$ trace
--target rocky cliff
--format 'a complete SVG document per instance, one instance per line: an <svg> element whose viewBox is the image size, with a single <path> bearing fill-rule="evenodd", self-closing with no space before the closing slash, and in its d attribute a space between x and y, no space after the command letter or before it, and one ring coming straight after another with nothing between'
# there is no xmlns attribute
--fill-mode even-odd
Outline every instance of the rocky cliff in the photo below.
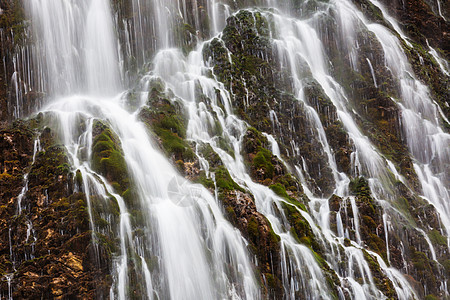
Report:
<svg viewBox="0 0 450 300"><path fill-rule="evenodd" d="M355 59L341 54L347 52L332 8L318 21L332 76L342 88L358 126L379 154L388 159L404 180L394 176L392 170L386 171L391 205L387 207L374 195L369 177L355 166L356 146L353 138L343 123L339 109L300 57L295 63L304 79L301 84L303 101L298 101L298 85L274 41L283 33L274 31L275 18L271 9L246 9L242 1L230 1L229 5L236 13L228 17L220 34L213 39L204 4L199 1L187 1L190 18L183 19L177 29L179 45L186 56L203 39L212 38L202 45L201 54L210 67L208 77L221 83L230 96L234 114L248 124L240 141L240 149L234 148L219 122L220 111L215 110L207 133L215 137L216 148L188 137L189 110L161 80L151 80L144 104L137 114L159 148L186 179L201 184L216 196L228 221L240 231L252 256L263 297L278 299L289 296L304 300L307 289L300 289L291 296L284 287L283 242L275 232L267 216L258 210L255 197L249 188L231 176L222 157L237 157L234 151L239 150L252 181L267 187L282 199L281 205L272 204L284 227L298 243L307 247L313 254L326 279L327 287L335 298L352 296L331 262L335 261L341 271L351 260L341 245L330 245L302 212L313 214L316 197L327 200L330 230L337 236L346 231L345 247L360 246L377 289L390 299L401 298L385 268L392 267L401 271L420 299L445 299L449 297L450 251L437 208L421 197L423 188L402 128L402 112L397 102L402 92L394 72L385 64L385 52L373 32L361 27L354 37L359 49ZM118 236L112 232L119 215L112 210L102 214L102 204L97 200L98 207L88 208L87 193L80 171L75 169L50 114L35 114L43 95L34 85L28 86L25 69L17 66L18 60L30 51L29 24L19 1L8 0L0 4L0 205L0 296L10 299L37 299L108 298L112 284L111 267L117 248ZM448 133L450 113L450 77L441 64L450 60L449 1L443 1L439 8L432 0L383 1L409 39L400 43L417 78L427 87L441 111L440 120L444 133ZM125 201L134 216L133 222L139 223L140 207L135 201L136 185L130 178L118 138L106 124L98 122L93 125L92 166ZM138 57L135 49L129 49L134 54L123 61L130 71L127 105L133 108L138 101L139 66L155 49L149 49L143 57ZM393 29L378 7L366 0L352 0L353 4L372 22ZM124 20L116 29L123 42L127 24L136 24L128 1L113 1L118 17ZM322 1L291 1L293 18L303 18L321 9ZM194 87L196 98L211 112L214 105L227 112L226 103L217 89L219 103L213 103L213 96L205 95L199 84ZM349 178L347 197L336 196L334 186L337 180L332 164L336 163L336 169ZM138 284L139 273L134 271L129 295L138 299L144 288ZM435 49L443 62L438 62L429 49ZM272 137L277 141L279 154L274 151ZM315 127L312 119L322 124L324 128ZM328 141L329 151L323 145L324 138ZM302 166L304 173L298 171L295 166Z"/></svg>

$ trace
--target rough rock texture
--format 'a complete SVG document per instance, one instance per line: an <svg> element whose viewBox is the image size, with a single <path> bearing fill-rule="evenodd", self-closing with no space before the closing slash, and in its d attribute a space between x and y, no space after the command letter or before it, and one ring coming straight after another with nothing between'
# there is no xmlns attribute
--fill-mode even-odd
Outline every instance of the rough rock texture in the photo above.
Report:
<svg viewBox="0 0 450 300"><path fill-rule="evenodd" d="M34 299L101 298L109 294L109 283L107 279L110 263L104 247L93 247L84 194L74 189L73 176L70 170L64 148L54 142L54 133L48 128L44 129L40 135L42 149L37 152L33 164L33 145L38 132L30 129L29 125L15 121L13 127L0 131L0 277L0 295L12 295L16 299ZM21 213L18 209L18 196L25 190L21 203ZM25 173L28 178L25 182ZM24 190L25 185L28 189Z"/></svg>
<svg viewBox="0 0 450 300"><path fill-rule="evenodd" d="M430 42L431 46L442 49L444 54L447 58L450 57L450 24L448 20L450 8L450 3L447 1L440 1L441 7L441 13L446 17L447 21L439 15L436 3L436 1L416 0L405 0L403 1L396 0L392 1L381 1L390 9L390 13L393 14L400 23L410 38L423 45L426 45L426 38Z"/></svg>
<svg viewBox="0 0 450 300"><path fill-rule="evenodd" d="M29 23L26 18L23 6L22 0L5 0L0 3L1 14L0 12L0 114L0 125L8 123L17 118L21 118L25 117L31 112L35 111L42 101L43 95L35 90L31 83L23 79L28 76L22 72L33 63L26 62L26 58L30 56L33 48L29 46Z"/></svg>
<svg viewBox="0 0 450 300"><path fill-rule="evenodd" d="M450 116L450 104L448 99L450 99L450 78L442 74L434 59L428 53L428 49L427 40L431 47L436 49L441 56L448 61L450 60L450 24L449 19L450 5L450 1L439 1L441 5L441 12L446 19L443 18L439 15L436 1L418 0L410 0L400 1L397 0L393 1L382 1L393 15L399 22L402 28L408 36L413 42L413 48L406 52L412 64L415 74L426 84L431 88L434 97L448 119Z"/></svg>
<svg viewBox="0 0 450 300"><path fill-rule="evenodd" d="M310 113L311 107L317 107L320 119L325 125L325 132L335 153L340 170L349 171L350 155L352 151L348 138L342 128L342 124L338 121L335 108L323 91L311 77L309 82L305 82L305 103L294 97L293 83L289 79L288 70L282 68L276 58L277 54L270 43L269 21L258 12L250 12L244 10L229 18L221 40L215 38L202 50L206 60L210 59L218 78L225 83L226 87L232 91L235 110L239 116L257 129L275 136L280 146L282 153L292 165L302 165L302 156L308 169L310 186L312 190L325 195L330 194L330 188L334 180L328 164L328 159L322 148L318 139L318 132L313 122L313 117ZM231 64L228 60L228 51L231 56Z"/></svg>
<svg viewBox="0 0 450 300"><path fill-rule="evenodd" d="M0 72L0 124L10 120L12 116L8 108L8 102L11 96L10 92L12 88L10 84L10 80L13 73L12 59L14 52L14 41L11 36L15 29L23 21L23 15L14 12L17 11L17 2L9 1L2 1L0 4L0 8L2 12L0 15L0 57L2 58L0 61L0 66L1 70L7 70Z"/></svg>
<svg viewBox="0 0 450 300"><path fill-rule="evenodd" d="M246 158L252 178L256 181L269 186L280 195L293 199L297 204L302 203L300 190L288 181L277 181L287 174L283 166L269 150L269 144L258 130L273 134L279 143L283 157L292 164L300 164L296 158L301 153L307 166L314 193L327 195L331 180L327 167L328 162L314 138L317 134L308 122L306 108L291 95L291 83L283 77L283 69L278 67L272 48L268 46L267 20L256 12L242 11L228 19L222 38L213 40L203 49L206 60L210 59L215 73L232 92L236 113L255 128L248 131L243 143ZM349 58L340 54L346 51L338 39L340 33L334 30L333 20L325 18L323 26L328 29L323 31L326 49L332 63L332 73L344 88L356 112L357 124L383 154L397 165L397 169L408 179L409 188L400 183L393 187L397 198L392 200L394 205L401 213L390 211L399 219L391 220L393 228L403 228L403 231L391 230L389 237L389 256L394 266L410 275L409 279L421 296L441 296L438 283L447 271L430 259L431 253L425 239L416 227L425 229L426 234L441 242L444 248L438 252L440 265L448 265L448 258L440 231L441 226L432 220L437 220L437 212L413 194L410 189L420 191L419 184L407 148L402 139L399 109L391 97L398 98L398 87L390 72L385 66L381 46L372 33L362 29L356 36L360 47L356 70L352 68ZM387 261L386 230L383 220L383 210L372 197L366 180L359 177L359 170L350 170L350 157L352 146L338 121L330 101L315 83L311 82L305 90L306 102L317 110L335 156L339 169L354 178L350 187L355 199L360 227L361 241L365 248L378 254ZM332 217L339 213L352 240L357 240L354 229L354 218L349 200L331 196L330 207ZM446 99L448 79L442 76L435 63L423 51L419 54L426 58L425 72L429 75L423 83L429 84L435 79L437 89L432 90L437 99ZM320 253L321 249L314 241L314 237L308 234L308 229L294 211L286 210L295 232L303 244L310 244L315 251ZM377 286L389 297L395 294L392 284L383 273L375 259L367 251L365 256L374 275ZM415 72L421 70L414 61L420 47L414 47L408 51ZM372 62L378 83L376 88L367 59ZM299 152L289 152L294 146L300 148ZM373 15L374 20L383 23L377 15ZM271 111L276 113L276 119L271 115ZM402 245L412 245L407 249ZM231 64L228 58L229 53L231 57Z"/></svg>

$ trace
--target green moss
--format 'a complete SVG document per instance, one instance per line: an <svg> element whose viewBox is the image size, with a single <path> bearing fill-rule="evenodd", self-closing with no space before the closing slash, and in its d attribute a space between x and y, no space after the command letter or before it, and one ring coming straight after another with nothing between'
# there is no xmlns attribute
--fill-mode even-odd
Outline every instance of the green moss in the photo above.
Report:
<svg viewBox="0 0 450 300"><path fill-rule="evenodd" d="M438 230L434 229L427 233L432 243L435 245L447 246L447 238L442 235L441 234Z"/></svg>
<svg viewBox="0 0 450 300"><path fill-rule="evenodd" d="M100 229L104 229L108 227L109 225L109 223L104 219L99 216L97 216L94 221L95 225L99 227Z"/></svg>
<svg viewBox="0 0 450 300"><path fill-rule="evenodd" d="M286 198L290 198L289 197L284 186L282 184L278 183L271 185L268 187L273 191L279 196L288 199Z"/></svg>
<svg viewBox="0 0 450 300"><path fill-rule="evenodd" d="M78 187L82 187L83 185L83 178L80 170L77 170L75 174L75 182Z"/></svg>
<svg viewBox="0 0 450 300"><path fill-rule="evenodd" d="M125 163L119 140L108 126L100 121L96 121L93 126L94 132L98 132L93 141L92 154L92 163L93 169L102 174L113 184L118 193L123 193L129 186L129 182L126 161Z"/></svg>
<svg viewBox="0 0 450 300"><path fill-rule="evenodd" d="M161 129L164 129L176 134L181 138L184 139L186 136L186 130L182 120L176 115L169 113L160 113L161 115L160 121L158 125Z"/></svg>
<svg viewBox="0 0 450 300"><path fill-rule="evenodd" d="M207 177L204 171L201 171L199 175L195 180L196 183L200 183L201 184L207 188L210 189L214 189L215 187L214 181L210 178Z"/></svg>
<svg viewBox="0 0 450 300"><path fill-rule="evenodd" d="M321 252L320 247L315 238L311 228L309 224L303 217L296 206L291 204L286 203L282 203L282 207L285 213L286 217L288 221L291 226L290 231L294 238L299 242L311 247L315 251L319 253Z"/></svg>
<svg viewBox="0 0 450 300"><path fill-rule="evenodd" d="M273 246L274 245L278 245L281 239L273 230L272 225L268 222L270 230L269 231L270 240Z"/></svg>
<svg viewBox="0 0 450 300"><path fill-rule="evenodd" d="M406 198L402 197L398 197L400 198L397 198L396 205L401 211L405 212L409 212L410 206Z"/></svg>
<svg viewBox="0 0 450 300"><path fill-rule="evenodd" d="M123 192L121 196L129 209L135 209L139 207L138 198L138 197L136 194L134 189L130 188L129 188Z"/></svg>
<svg viewBox="0 0 450 300"><path fill-rule="evenodd" d="M61 174L68 173L70 169L70 167L68 163L64 163L58 166L57 167L57 174Z"/></svg>
<svg viewBox="0 0 450 300"><path fill-rule="evenodd" d="M207 160L210 165L210 167L216 167L220 165L224 165L221 159L211 146L210 144L202 144L198 146L198 151L201 156Z"/></svg>
<svg viewBox="0 0 450 300"><path fill-rule="evenodd" d="M175 41L178 43L182 50L185 55L187 55L195 46L197 38L196 39L197 34L195 28L193 27L189 24L180 22L174 26L174 31Z"/></svg>
<svg viewBox="0 0 450 300"><path fill-rule="evenodd" d="M69 198L64 197L60 199L59 200L52 203L52 207L53 207L57 210L65 210L70 207L70 203L71 204L68 199Z"/></svg>
<svg viewBox="0 0 450 300"><path fill-rule="evenodd" d="M11 1L6 1L2 6L4 9L3 14L0 15L0 28L12 31L14 37L13 44L9 46L12 47L21 43L24 42L25 36L25 31L28 26L25 21L26 19L25 14L21 0L13 0Z"/></svg>
<svg viewBox="0 0 450 300"><path fill-rule="evenodd" d="M246 191L242 188L236 183L234 181L231 177L227 169L223 166L220 166L214 169L216 182L217 187L222 190L238 190L244 192Z"/></svg>
<svg viewBox="0 0 450 300"><path fill-rule="evenodd" d="M264 173L264 177L267 178L272 178L274 174L274 167L272 163L271 164L272 153L268 150L264 148L260 148L253 160L253 164L256 169L262 169Z"/></svg>
<svg viewBox="0 0 450 300"><path fill-rule="evenodd" d="M441 263L444 268L447 275L448 276L450 276L450 259L447 259L441 262Z"/></svg>
<svg viewBox="0 0 450 300"><path fill-rule="evenodd" d="M226 151L229 155L233 157L234 160L235 156L234 150L230 141L227 140L220 136L217 136L216 139L217 146L221 148L222 150Z"/></svg>
<svg viewBox="0 0 450 300"><path fill-rule="evenodd" d="M388 299L394 299L396 295L396 293L391 281L386 277L379 264L374 257L373 257L365 250L363 250L363 254L365 259L368 264L373 276L373 278L375 282L377 287L382 291L384 295L388 297Z"/></svg>
<svg viewBox="0 0 450 300"><path fill-rule="evenodd" d="M177 100L172 101L167 98L163 92L164 88L163 84L159 82L155 82L155 87L151 89L148 102L148 107L143 108L140 113L140 117L143 122L145 122L150 129L159 139L163 149L176 161L180 160L187 161L192 161L195 157L195 155L186 139L186 129L187 121L184 117L184 111L181 104L178 103Z"/></svg>
<svg viewBox="0 0 450 300"><path fill-rule="evenodd" d="M415 251L414 253L413 260L413 264L415 268L423 272L430 273L432 272L431 269L428 258L425 253L419 251Z"/></svg>
<svg viewBox="0 0 450 300"><path fill-rule="evenodd" d="M363 177L358 177L356 178L351 180L349 184L350 191L354 194L360 196L370 196L370 189L368 183L368 181Z"/></svg>
<svg viewBox="0 0 450 300"><path fill-rule="evenodd" d="M285 199L288 203L289 204L294 206L301 210L306 211L307 211L307 209L305 205L305 204L302 203L291 197L289 197Z"/></svg>
<svg viewBox="0 0 450 300"><path fill-rule="evenodd" d="M112 253L117 253L118 249L115 241L111 239L107 236L98 232L94 232L93 238L94 237L96 243L106 250L108 257L111 257Z"/></svg>
<svg viewBox="0 0 450 300"><path fill-rule="evenodd" d="M184 160L190 161L194 159L195 155L188 143L176 134L169 130L161 128L154 127L155 132L161 140L163 148L171 155L175 155L175 158L180 158Z"/></svg>
<svg viewBox="0 0 450 300"><path fill-rule="evenodd" d="M234 223L235 223L237 219L236 214L232 206L227 206L225 209L228 219L232 221Z"/></svg>
<svg viewBox="0 0 450 300"><path fill-rule="evenodd" d="M247 231L249 235L249 237L253 240L251 241L257 242L260 236L259 230L258 227L258 222L254 216L252 216L249 220L247 226Z"/></svg>
<svg viewBox="0 0 450 300"><path fill-rule="evenodd" d="M264 273L263 275L266 281L267 285L269 288L270 289L275 289L277 286L275 276L274 278L273 274L268 273Z"/></svg>

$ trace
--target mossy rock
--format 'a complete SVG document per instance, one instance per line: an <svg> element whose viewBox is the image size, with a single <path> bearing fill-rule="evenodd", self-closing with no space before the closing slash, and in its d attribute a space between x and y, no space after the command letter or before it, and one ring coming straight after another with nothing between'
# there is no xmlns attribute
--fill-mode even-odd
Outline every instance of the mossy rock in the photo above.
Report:
<svg viewBox="0 0 450 300"><path fill-rule="evenodd" d="M420 279L421 283L426 285L430 290L436 290L438 281L437 281L430 261L425 253L415 250L414 247L410 247L411 255L411 260L415 270L417 278Z"/></svg>
<svg viewBox="0 0 450 300"><path fill-rule="evenodd" d="M328 159L315 135L310 133L315 128L310 128L302 102L294 97L293 83L286 69L281 68L277 56L272 47L270 39L270 14L262 14L256 11L248 11L244 10L229 18L221 40L215 39L204 45L203 54L205 60L210 61L215 75L231 93L235 112L240 118L246 121L257 130L275 134L279 137L278 143L282 152L287 155L291 150L290 142L293 140L299 145L300 151L306 159L306 164L311 173L311 179L307 178L318 193L330 194L333 178L331 170L328 166ZM341 169L349 170L351 146L340 147L337 141L345 141L348 145L348 140L341 124L337 121L336 112L329 109L334 107L316 82L311 82L308 94L311 98L312 104L316 100L322 111L327 113L320 113L335 130L329 130L327 134L333 135L335 150ZM259 154L253 150L263 139L258 136L258 140L250 141L244 139L244 149L247 154L255 152L258 168L258 181L266 181L266 185L272 184L271 179L275 177L273 173L283 165L268 159L268 154L263 150ZM289 162L296 165L301 164L301 158L291 154L292 158ZM275 125L271 119L274 111L278 117L280 123ZM269 148L266 140L262 148Z"/></svg>
<svg viewBox="0 0 450 300"><path fill-rule="evenodd" d="M253 159L253 166L256 170L258 172L262 175L263 178L272 178L274 174L274 167L272 163L271 164L272 153L268 150L263 148L259 148L259 151L258 151Z"/></svg>
<svg viewBox="0 0 450 300"><path fill-rule="evenodd" d="M434 229L427 233L433 245L438 245L446 247L447 245L447 238L441 234L438 230Z"/></svg>
<svg viewBox="0 0 450 300"><path fill-rule="evenodd" d="M92 159L92 165L93 169L106 177L110 183L114 186L118 193L122 193L128 189L130 185L128 170L121 147L119 139L107 125L101 121L96 120L93 125L93 130Z"/></svg>
<svg viewBox="0 0 450 300"><path fill-rule="evenodd" d="M276 194L281 197L288 199L289 197L284 186L282 184L278 183L271 185L268 187Z"/></svg>
<svg viewBox="0 0 450 300"><path fill-rule="evenodd" d="M186 140L186 132L187 120L185 119L183 106L176 99L172 100L166 97L163 84L156 82L153 86L149 95L148 106L141 109L139 114L140 118L149 128L158 139L161 146L168 155L171 156L174 162L180 160L185 161L194 161L195 155L190 144Z"/></svg>
<svg viewBox="0 0 450 300"><path fill-rule="evenodd" d="M214 169L215 175L216 184L220 191L221 190L235 190L244 191L244 189L234 182L234 181L231 177L228 171L225 167L221 166L218 167Z"/></svg>
<svg viewBox="0 0 450 300"><path fill-rule="evenodd" d="M376 258L371 255L365 250L363 250L364 257L369 266L373 276L374 281L378 289L383 292L384 295L389 299L394 299L396 296L396 292L392 283L387 277L376 260Z"/></svg>
<svg viewBox="0 0 450 300"><path fill-rule="evenodd" d="M351 192L356 196L357 203L359 208L362 214L373 218L377 218L377 212L375 208L376 204L371 194L371 191L367 180L363 177L358 177L350 181L349 187Z"/></svg>
<svg viewBox="0 0 450 300"><path fill-rule="evenodd" d="M197 150L201 156L207 160L210 166L210 167L216 167L224 165L221 159L211 146L210 144L200 144L202 145L198 145Z"/></svg>
<svg viewBox="0 0 450 300"><path fill-rule="evenodd" d="M299 211L300 208L294 204L288 203L282 203L282 207L289 223L291 225L290 232L299 243L302 243L308 246L318 254L322 253L322 250L313 233L311 227L307 221L303 217Z"/></svg>

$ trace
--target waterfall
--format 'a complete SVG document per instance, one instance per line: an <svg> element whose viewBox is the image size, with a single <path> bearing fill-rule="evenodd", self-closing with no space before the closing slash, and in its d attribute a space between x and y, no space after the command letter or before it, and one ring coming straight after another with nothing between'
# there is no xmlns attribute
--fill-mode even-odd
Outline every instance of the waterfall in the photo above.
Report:
<svg viewBox="0 0 450 300"><path fill-rule="evenodd" d="M27 1L26 8L33 22L33 28L38 39L34 55L38 65L43 66L38 75L44 82L46 92L50 95L67 95L86 92L90 93L113 94L121 90L118 71L117 56L115 45L114 29L108 1L81 1L74 3L67 1L55 3L43 0L44 1Z"/></svg>
<svg viewBox="0 0 450 300"><path fill-rule="evenodd" d="M405 51L414 51L412 41L378 0L366 1L382 15L383 21L374 23L351 0L289 2L267 1L202 1L129 0L118 3L105 0L60 1L28 0L25 5L35 43L29 54L27 70L45 93L45 105L39 110L47 125L55 129L66 150L74 177L74 189L85 197L96 266L104 264L99 246L106 237L115 244L110 265L110 299L315 299L419 299L430 294L425 283L421 290L416 275L408 271L420 264L411 260L413 255L425 257L440 284L431 292L448 297L446 267L450 245L450 197L449 192L450 138L447 118L427 85L419 80ZM385 102L373 104L392 118L392 132L374 130L375 124L387 126L388 121L376 123L372 103L378 95ZM16 98L16 117L24 116L20 109L24 91L17 70L11 78ZM448 62L427 42L426 53L436 61L436 69L448 78ZM252 161L255 157L272 166L273 178L260 178L268 169L253 171ZM383 144L386 137L393 139L405 156L402 161ZM17 202L18 215L23 215L22 201L29 189L27 172ZM248 153L249 131L261 140L256 153ZM426 224L426 212L435 211L439 228ZM37 238L31 220L27 220L27 240ZM372 95L359 95L356 90L363 80ZM272 80L262 91L255 91L264 75ZM419 203L421 216L410 217L414 200ZM32 166L41 147L39 136L34 143ZM346 169L337 153L342 150L349 157ZM434 246L436 236L447 239L447 245ZM8 274L8 299L12 297L12 274ZM259 109L267 114L260 120L252 119ZM279 190L284 180L296 189ZM272 239L260 249L256 248L267 236ZM241 58L238 53L248 51L248 57ZM291 107L282 111L285 100ZM416 254L409 247L418 246Z"/></svg>
<svg viewBox="0 0 450 300"><path fill-rule="evenodd" d="M440 117L448 124L448 120L431 98L430 92L414 75L410 65L397 40L386 29L376 25L369 25L369 29L375 33L382 45L386 56L386 65L392 70L394 77L398 78L400 86L400 93L401 99L398 104L402 112L403 128L408 147L415 160L414 167L422 185L424 198L435 206L439 213L447 234L450 234L450 224L448 218L450 211L448 204L450 199L448 180L448 175L445 170L448 166L450 159L450 135L442 130ZM448 74L438 60L439 66L448 77Z"/></svg>
<svg viewBox="0 0 450 300"><path fill-rule="evenodd" d="M105 96L120 90L117 53L109 6L106 1L84 1L80 3L63 2L57 5L44 1L32 1L30 9L36 33L42 43L42 56L47 67L46 80L55 98L43 110L55 119L75 171L79 170L84 181L83 190L86 195L94 242L99 229L94 216L94 201L107 201L111 196L117 201L120 212L118 225L113 227L121 243L114 263L113 274L114 282L111 292L114 298L125 299L129 297L130 274L142 274L147 298L198 299L229 298L258 299L260 294L253 272L251 260L245 248L245 242L238 232L225 220L216 200L204 187L187 182L178 175L174 168L156 149L145 128L136 114L127 112L121 105L122 93L112 97ZM128 205L103 176L94 171L90 160L92 156L94 123L100 120L108 125L117 135L130 176L136 188L136 199L142 211L142 224L132 224ZM164 36L169 30L162 26L161 46L167 46L171 37ZM157 267L148 265L149 259L157 259ZM137 235L138 226L143 228L144 237ZM80 122L85 123L85 132L78 129ZM161 14L161 21L173 19ZM132 271L129 264L139 264ZM141 261L135 261L136 254ZM82 155L87 148L88 154Z"/></svg>

